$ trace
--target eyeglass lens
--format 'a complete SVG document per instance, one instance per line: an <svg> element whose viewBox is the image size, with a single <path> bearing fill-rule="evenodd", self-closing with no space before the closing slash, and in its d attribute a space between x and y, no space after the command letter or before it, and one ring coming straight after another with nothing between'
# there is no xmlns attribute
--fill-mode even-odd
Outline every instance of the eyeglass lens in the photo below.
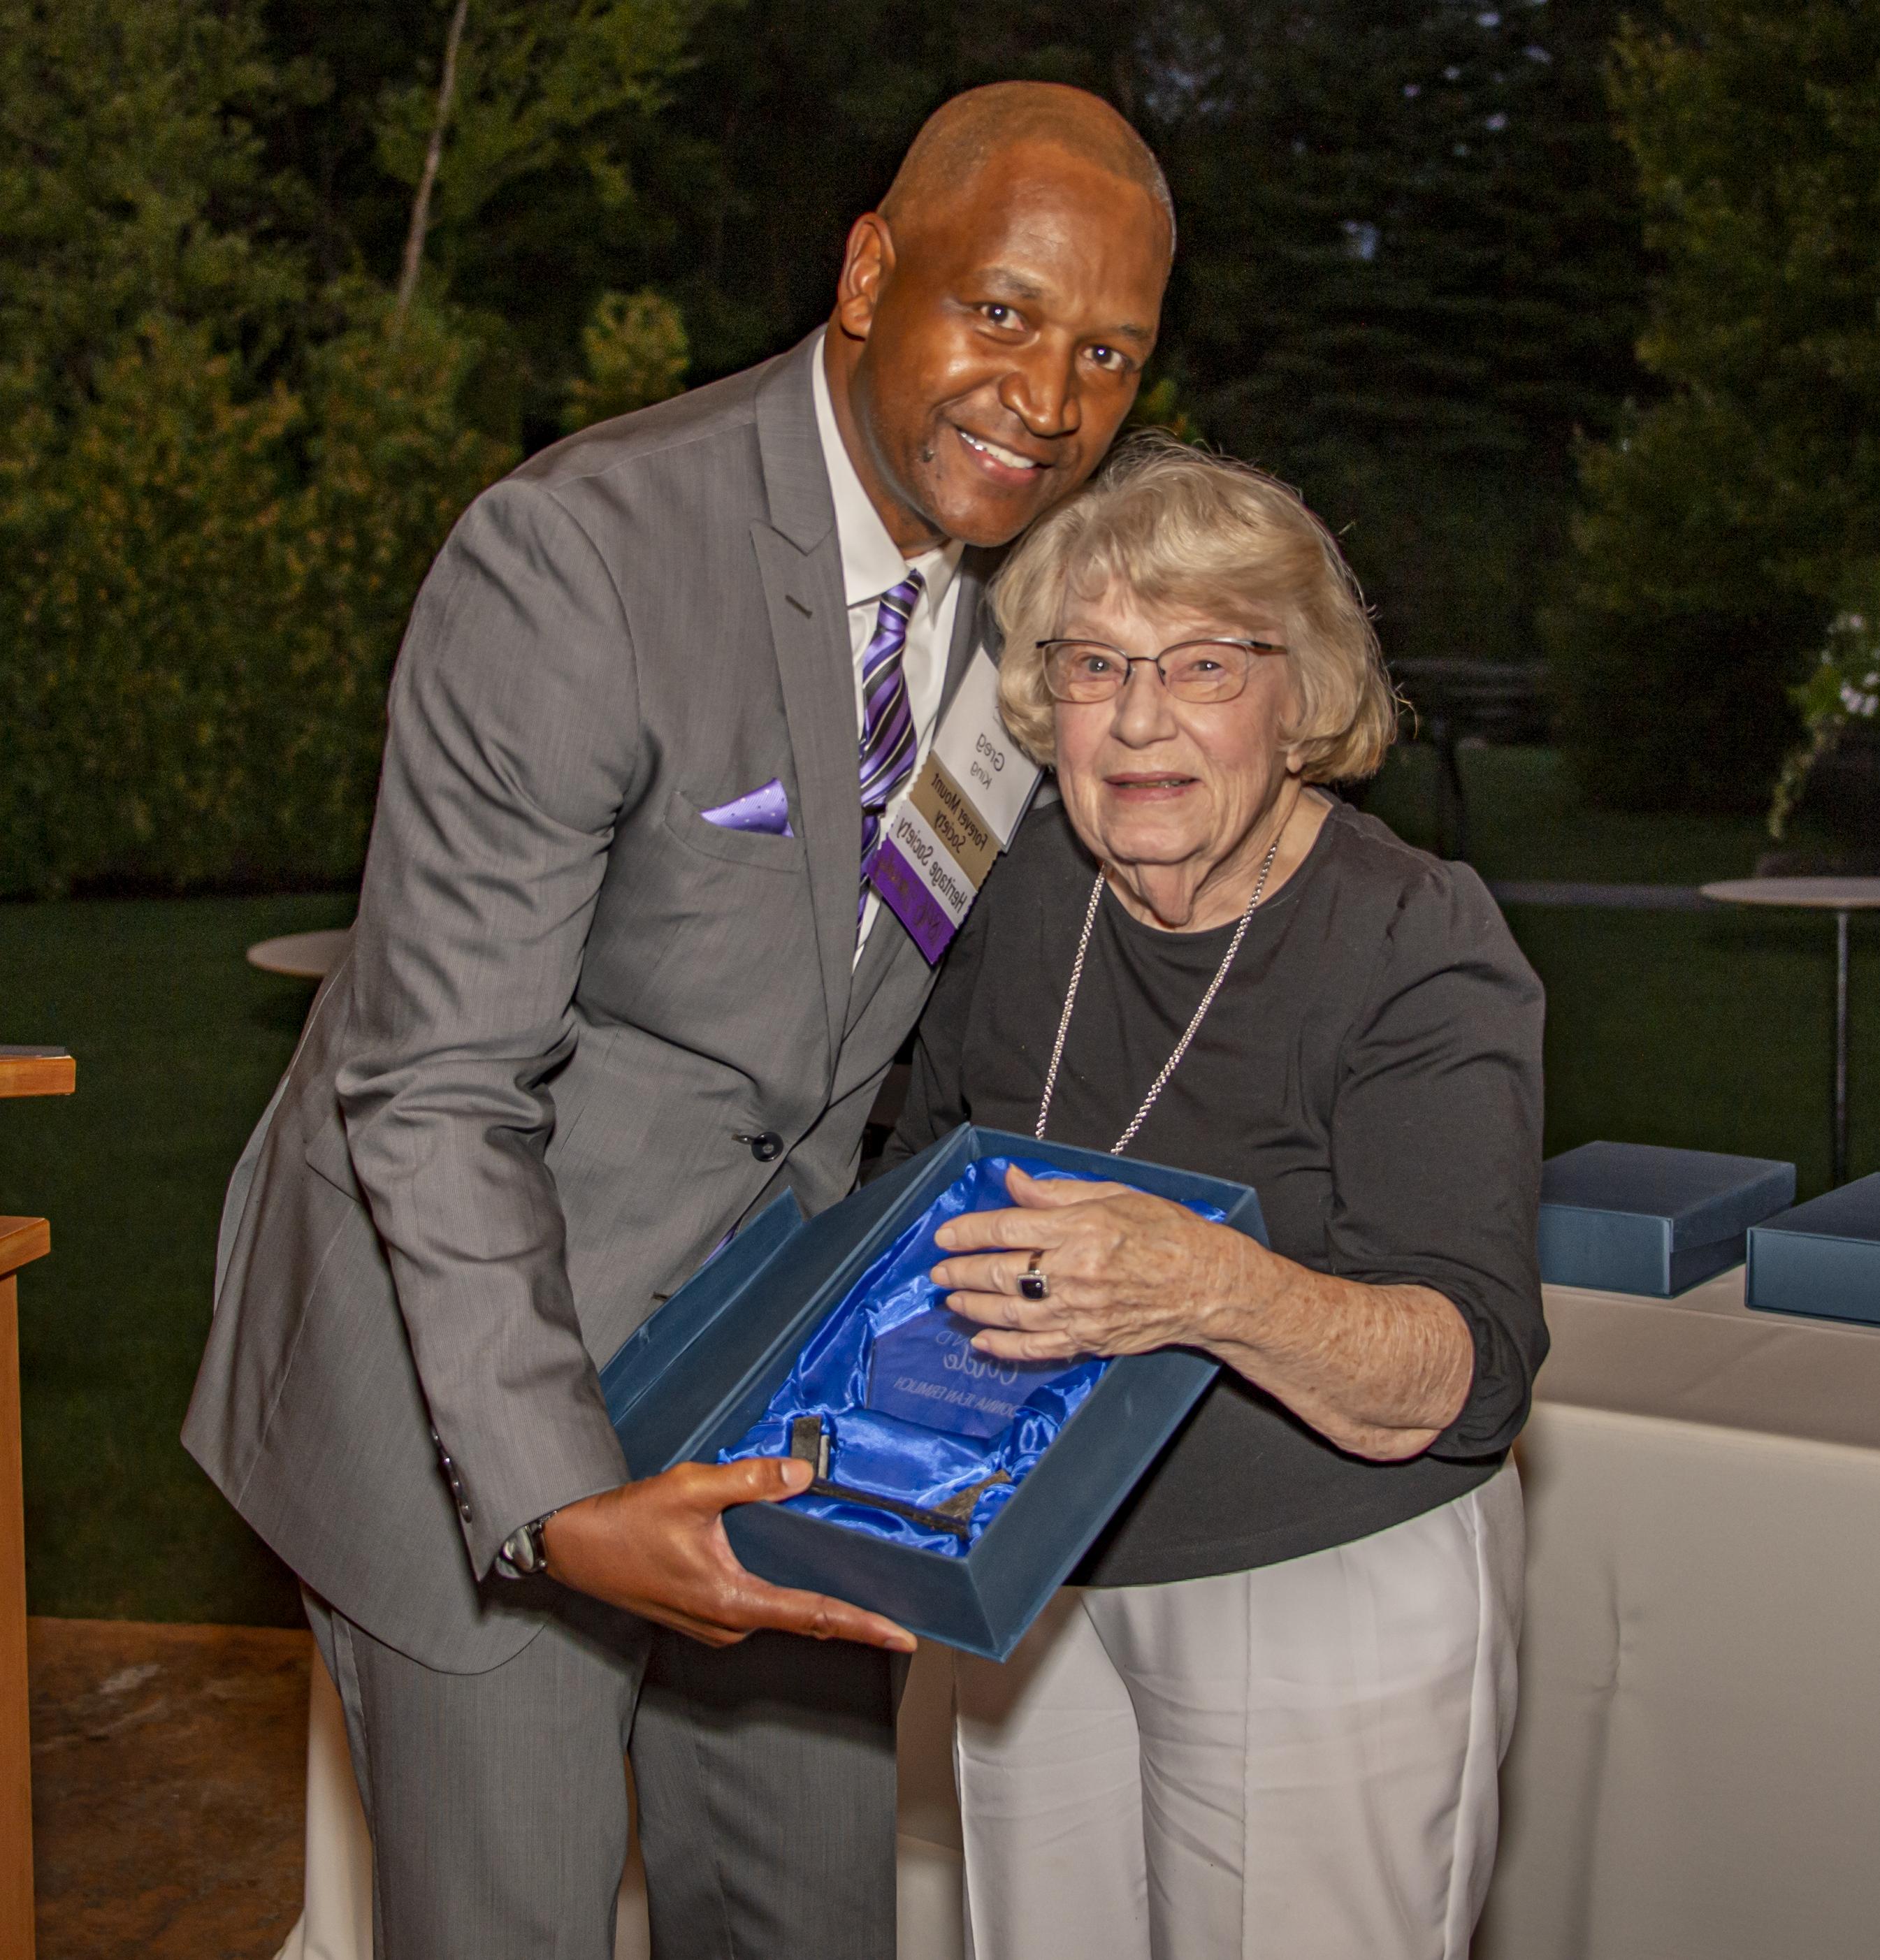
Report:
<svg viewBox="0 0 1880 1960"><path fill-rule="evenodd" d="M1256 652L1244 643L1221 640L1197 640L1169 647L1155 659L1166 686L1180 698L1196 702L1222 702L1237 697L1244 689ZM1085 704L1112 698L1125 684L1133 660L1117 648L1098 641L1056 641L1047 644L1046 679L1053 697L1069 703Z"/></svg>

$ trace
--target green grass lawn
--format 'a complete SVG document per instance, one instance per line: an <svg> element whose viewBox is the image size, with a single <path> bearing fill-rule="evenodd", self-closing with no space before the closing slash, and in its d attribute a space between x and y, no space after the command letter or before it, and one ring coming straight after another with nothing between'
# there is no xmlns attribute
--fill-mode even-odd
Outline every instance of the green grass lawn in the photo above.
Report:
<svg viewBox="0 0 1880 1960"><path fill-rule="evenodd" d="M1834 924L1827 915L1735 909L1652 913L1509 907L1515 937L1548 988L1547 1144L1550 1154L1598 1137L1730 1151L1794 1160L1803 1197L1826 1189L1831 1172L1828 1111L1832 1060ZM1687 884L1749 876L1770 841L1760 818L1626 815L1580 810L1558 756L1534 748L1462 750L1472 863L1490 880ZM1850 1173L1880 1170L1880 920L1856 918L1851 990ZM1365 805L1413 844L1435 844L1436 756L1427 746L1397 749Z"/></svg>
<svg viewBox="0 0 1880 1960"><path fill-rule="evenodd" d="M292 1582L185 1457L176 1439L207 1322L215 1227L225 1176L291 1051L311 988L253 972L241 956L254 940L345 922L351 900L332 895L292 899L94 901L0 907L0 1042L65 1042L79 1055L79 1095L59 1102L0 1103L0 1211L50 1216L56 1252L22 1278L30 1594L36 1612L284 1624L298 1618ZM1598 1136L1792 1158L1805 1195L1826 1185L1832 928L1823 918L1780 914L1603 912L1517 907L1510 922L1549 991L1547 1148L1553 1152ZM1466 752L1474 861L1491 878L1684 883L1748 873L1764 841L1754 820L1596 816L1578 812L1553 757L1533 749ZM1880 1168L1880 931L1861 921L1856 946L1853 1146L1855 1174ZM1397 759L1370 804L1413 842L1427 843L1433 819L1427 750Z"/></svg>
<svg viewBox="0 0 1880 1960"><path fill-rule="evenodd" d="M1519 943L1547 987L1547 1147L1550 1153L1598 1138L1706 1148L1794 1160L1802 1196L1826 1188L1830 1175L1828 1102L1832 1062L1833 922L1826 915L1743 910L1654 913L1509 907L1508 915ZM1559 757L1536 749L1472 749L1459 757L1469 808L1471 861L1490 880L1690 884L1750 875L1770 841L1760 818L1626 815L1580 810ZM1880 1169L1880 920L1855 920L1850 1123L1851 1173ZM1427 746L1397 749L1365 805L1413 844L1435 844L1436 754Z"/></svg>
<svg viewBox="0 0 1880 1960"><path fill-rule="evenodd" d="M309 984L260 974L244 963L245 946L268 936L346 923L353 901L334 895L281 899L90 901L0 906L0 1042L63 1042L79 1058L76 1096L0 1103L0 1211L52 1219L54 1252L21 1277L29 1599L32 1612L69 1615L288 1624L299 1619L295 1585L182 1451L177 1435L208 1323L216 1225L225 1178L290 1053L312 991Z"/></svg>
<svg viewBox="0 0 1880 1960"><path fill-rule="evenodd" d="M1459 757L1469 813L1470 860L1486 879L1687 884L1752 875L1757 855L1772 846L1761 818L1655 814L1646 817L1579 808L1565 766L1555 752L1533 748L1463 749ZM1435 848L1436 751L1425 744L1396 748L1365 806L1420 848Z"/></svg>

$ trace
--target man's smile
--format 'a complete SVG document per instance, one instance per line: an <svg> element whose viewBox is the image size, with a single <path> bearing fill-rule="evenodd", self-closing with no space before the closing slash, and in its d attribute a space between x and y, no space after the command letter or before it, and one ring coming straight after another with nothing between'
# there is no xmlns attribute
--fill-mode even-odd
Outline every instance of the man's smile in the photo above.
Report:
<svg viewBox="0 0 1880 1960"><path fill-rule="evenodd" d="M1028 457L988 438L977 436L955 425L954 432L973 459L977 467L998 482L1016 484L1029 483L1051 465L1046 460Z"/></svg>

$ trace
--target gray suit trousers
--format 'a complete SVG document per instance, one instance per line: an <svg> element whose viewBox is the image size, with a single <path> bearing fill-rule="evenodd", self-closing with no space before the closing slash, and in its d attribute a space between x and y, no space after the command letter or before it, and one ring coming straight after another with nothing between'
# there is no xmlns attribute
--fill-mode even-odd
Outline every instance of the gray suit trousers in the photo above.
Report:
<svg viewBox="0 0 1880 1960"><path fill-rule="evenodd" d="M624 1754L634 1762L656 1960L892 1959L895 1952L894 1720L906 1664L876 1650L766 1633L717 1652L543 1581L516 1586L551 1615L539 1634L509 1660L478 1675L438 1672L381 1643L309 1592L304 1599L316 1641L339 1688L362 1801L374 1840L374 1953L385 1960L613 1960L616 1900L629 1831Z"/></svg>

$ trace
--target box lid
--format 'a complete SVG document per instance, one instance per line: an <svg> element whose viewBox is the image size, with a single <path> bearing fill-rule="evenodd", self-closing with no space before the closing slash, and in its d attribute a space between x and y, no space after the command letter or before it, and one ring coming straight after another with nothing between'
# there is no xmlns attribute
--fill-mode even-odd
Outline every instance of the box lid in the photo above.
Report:
<svg viewBox="0 0 1880 1960"><path fill-rule="evenodd" d="M1672 1252L1729 1239L1792 1202L1795 1188L1795 1166L1778 1160L1636 1144L1595 1141L1553 1157L1543 1166L1540 1202L1545 1208L1622 1214L1662 1219L1668 1226Z"/></svg>
<svg viewBox="0 0 1880 1960"><path fill-rule="evenodd" d="M1797 1234L1855 1242L1880 1242L1880 1172L1862 1178L1758 1223L1760 1231Z"/></svg>

